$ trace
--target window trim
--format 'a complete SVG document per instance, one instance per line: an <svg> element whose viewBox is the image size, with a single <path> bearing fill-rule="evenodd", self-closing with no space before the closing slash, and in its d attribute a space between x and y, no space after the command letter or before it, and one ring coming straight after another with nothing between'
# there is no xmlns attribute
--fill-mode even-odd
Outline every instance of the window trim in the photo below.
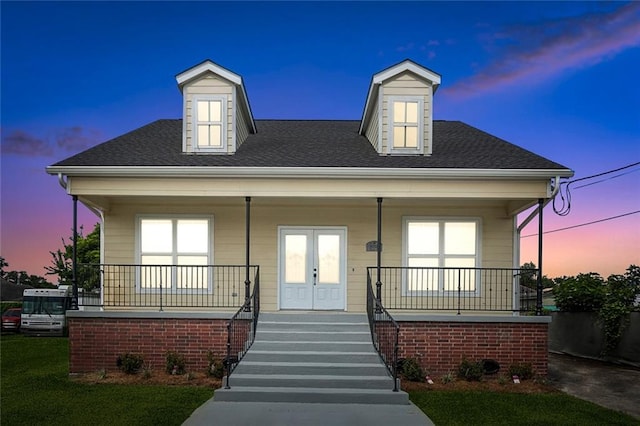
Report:
<svg viewBox="0 0 640 426"><path fill-rule="evenodd" d="M194 95L192 98L191 118L192 117L191 129L192 137L192 150L195 152L205 152L224 153L228 152L228 113L228 96L224 95ZM221 101L221 119L220 123L221 127L221 147L201 146L198 139L198 126L200 122L198 119L198 101ZM218 123L216 122L207 122L205 123Z"/></svg>
<svg viewBox="0 0 640 426"><path fill-rule="evenodd" d="M198 215L180 214L176 215L162 214L138 214L135 219L135 254L136 264L142 266L142 238L141 225L143 220L171 220L172 224L172 252L166 256L172 256L171 269L171 287L152 287L143 288L141 285L141 268L136 268L135 287L136 292L141 293L155 293L166 292L188 294L194 293L201 294L209 294L213 293L213 274L210 273L207 277L207 286L200 288L177 288L177 259L181 254L177 252L177 222L180 220L207 220L208 224L207 259L207 266L213 265L214 253L214 215ZM182 253L187 256L190 253Z"/></svg>
<svg viewBox="0 0 640 426"><path fill-rule="evenodd" d="M446 223L465 223L473 222L476 226L475 257L474 255L475 265L473 268L481 268L482 262L482 218L474 216L470 217L452 216L403 216L402 221L402 264L403 268L402 281L402 296L417 296L428 295L448 297L459 293L455 290L444 290L444 278L443 274L438 273L438 286L437 290L410 290L408 287L408 278L407 274L409 266L408 239L408 231L409 223L414 222L421 222L438 223L439 241L438 254L434 256L422 256L425 258L437 258L438 262L437 268L448 268L444 264L445 258L452 258L469 259L471 255L451 255L447 256L444 252L444 228ZM480 296L482 287L480 270L476 269L475 284L475 289L472 291L461 291L466 296Z"/></svg>
<svg viewBox="0 0 640 426"><path fill-rule="evenodd" d="M409 155L422 154L424 151L424 113L424 97L420 96L388 96L387 99L388 122L387 133L387 153L392 154L402 154ZM394 147L394 131L395 127L394 114L394 102L415 102L418 104L417 119L417 144L416 148L400 147Z"/></svg>

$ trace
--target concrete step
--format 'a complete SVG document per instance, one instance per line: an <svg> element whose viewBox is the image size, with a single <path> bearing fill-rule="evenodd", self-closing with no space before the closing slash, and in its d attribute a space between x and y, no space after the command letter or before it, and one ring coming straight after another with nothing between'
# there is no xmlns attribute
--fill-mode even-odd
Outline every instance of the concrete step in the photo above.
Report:
<svg viewBox="0 0 640 426"><path fill-rule="evenodd" d="M313 341L336 342L367 342L371 343L371 334L367 331L349 331L345 332L325 331L319 331L289 330L282 331L278 330L262 330L259 325L256 335L256 340L277 342L276 341L302 342Z"/></svg>
<svg viewBox="0 0 640 426"><path fill-rule="evenodd" d="M372 351L368 352L331 352L309 351L270 351L250 350L245 356L243 361L276 362L321 362L334 364L345 363L356 363L360 362L369 363L377 363L380 359L377 353Z"/></svg>
<svg viewBox="0 0 640 426"><path fill-rule="evenodd" d="M271 341L256 339L248 353L255 351L298 351L303 350L325 352L371 352L377 354L374 349L371 341L355 342L347 341L343 342L327 341L310 341L306 340L296 341Z"/></svg>
<svg viewBox="0 0 640 426"><path fill-rule="evenodd" d="M337 375L296 375L290 374L286 375L254 374L240 374L234 373L231 377L231 382L232 387L297 387L334 388L369 389L391 390L393 386L393 382L391 378L385 375L371 376L367 376L359 375L355 376Z"/></svg>
<svg viewBox="0 0 640 426"><path fill-rule="evenodd" d="M394 392L392 390L364 389L320 388L297 387L293 388L269 387L232 386L231 389L219 389L215 391L214 401L240 402L244 401L263 402L321 403L362 404L409 404L408 394L402 391Z"/></svg>
<svg viewBox="0 0 640 426"><path fill-rule="evenodd" d="M258 329L258 332L263 331L301 331L310 332L314 331L323 332L334 332L338 333L349 332L359 332L370 333L369 325L366 323L334 322L260 322Z"/></svg>
<svg viewBox="0 0 640 426"><path fill-rule="evenodd" d="M234 372L240 374L260 374L283 375L287 374L302 375L363 375L367 376L374 375L386 375L388 370L380 363L346 363L338 364L324 363L260 362L245 361L244 358L238 365Z"/></svg>
<svg viewBox="0 0 640 426"><path fill-rule="evenodd" d="M331 312L279 312L277 313L260 313L259 319L260 323L267 322L338 322L361 323L369 324L366 314L355 314Z"/></svg>

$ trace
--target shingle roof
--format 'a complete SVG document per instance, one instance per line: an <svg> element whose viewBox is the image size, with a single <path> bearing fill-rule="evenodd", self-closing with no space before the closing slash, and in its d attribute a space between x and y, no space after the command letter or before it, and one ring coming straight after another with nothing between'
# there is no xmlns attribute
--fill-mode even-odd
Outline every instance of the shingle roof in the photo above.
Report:
<svg viewBox="0 0 640 426"><path fill-rule="evenodd" d="M397 156L379 155L366 138L358 133L360 121L256 120L258 132L250 135L234 155L188 154L182 152L182 119L165 119L156 121L59 162L52 166L150 166L307 167L430 168L495 169L568 169L563 166L459 121L433 121L433 154L429 156Z"/></svg>

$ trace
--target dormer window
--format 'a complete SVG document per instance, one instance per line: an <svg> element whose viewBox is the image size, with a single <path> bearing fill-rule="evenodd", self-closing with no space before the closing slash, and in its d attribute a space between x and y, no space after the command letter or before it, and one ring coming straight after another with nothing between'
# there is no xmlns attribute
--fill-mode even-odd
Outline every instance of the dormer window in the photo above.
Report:
<svg viewBox="0 0 640 426"><path fill-rule="evenodd" d="M419 98L402 98L392 97L388 100L392 110L389 115L389 124L390 134L389 153L402 153L413 154L422 152L423 140L423 100Z"/></svg>
<svg viewBox="0 0 640 426"><path fill-rule="evenodd" d="M195 151L225 151L226 132L224 116L223 112L226 111L226 98L220 96L212 97L194 96L195 113L193 136L195 140L194 147Z"/></svg>

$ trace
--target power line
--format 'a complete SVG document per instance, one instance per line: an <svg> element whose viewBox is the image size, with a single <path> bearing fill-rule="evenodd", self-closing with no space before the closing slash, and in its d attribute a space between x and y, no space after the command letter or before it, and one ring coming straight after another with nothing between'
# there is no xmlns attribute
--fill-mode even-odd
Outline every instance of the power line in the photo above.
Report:
<svg viewBox="0 0 640 426"><path fill-rule="evenodd" d="M560 208L556 208L556 201L558 197L554 197L552 205L554 212L560 216L565 216L569 214L571 209L571 185L578 182L614 173L640 165L640 162L637 162L621 167L603 172L588 176L560 183L559 193L559 197L562 203ZM596 184L617 177L619 177L632 172L631 170L630 172L624 173L589 184L581 185L579 188ZM564 189L565 194L563 194L563 185Z"/></svg>
<svg viewBox="0 0 640 426"><path fill-rule="evenodd" d="M630 212L610 217L589 222L571 226L553 230L542 232L545 234L553 233L586 226L599 223L616 219L640 213L640 209L636 211ZM532 237L538 235L538 233L533 234L529 234L521 237L522 238Z"/></svg>

